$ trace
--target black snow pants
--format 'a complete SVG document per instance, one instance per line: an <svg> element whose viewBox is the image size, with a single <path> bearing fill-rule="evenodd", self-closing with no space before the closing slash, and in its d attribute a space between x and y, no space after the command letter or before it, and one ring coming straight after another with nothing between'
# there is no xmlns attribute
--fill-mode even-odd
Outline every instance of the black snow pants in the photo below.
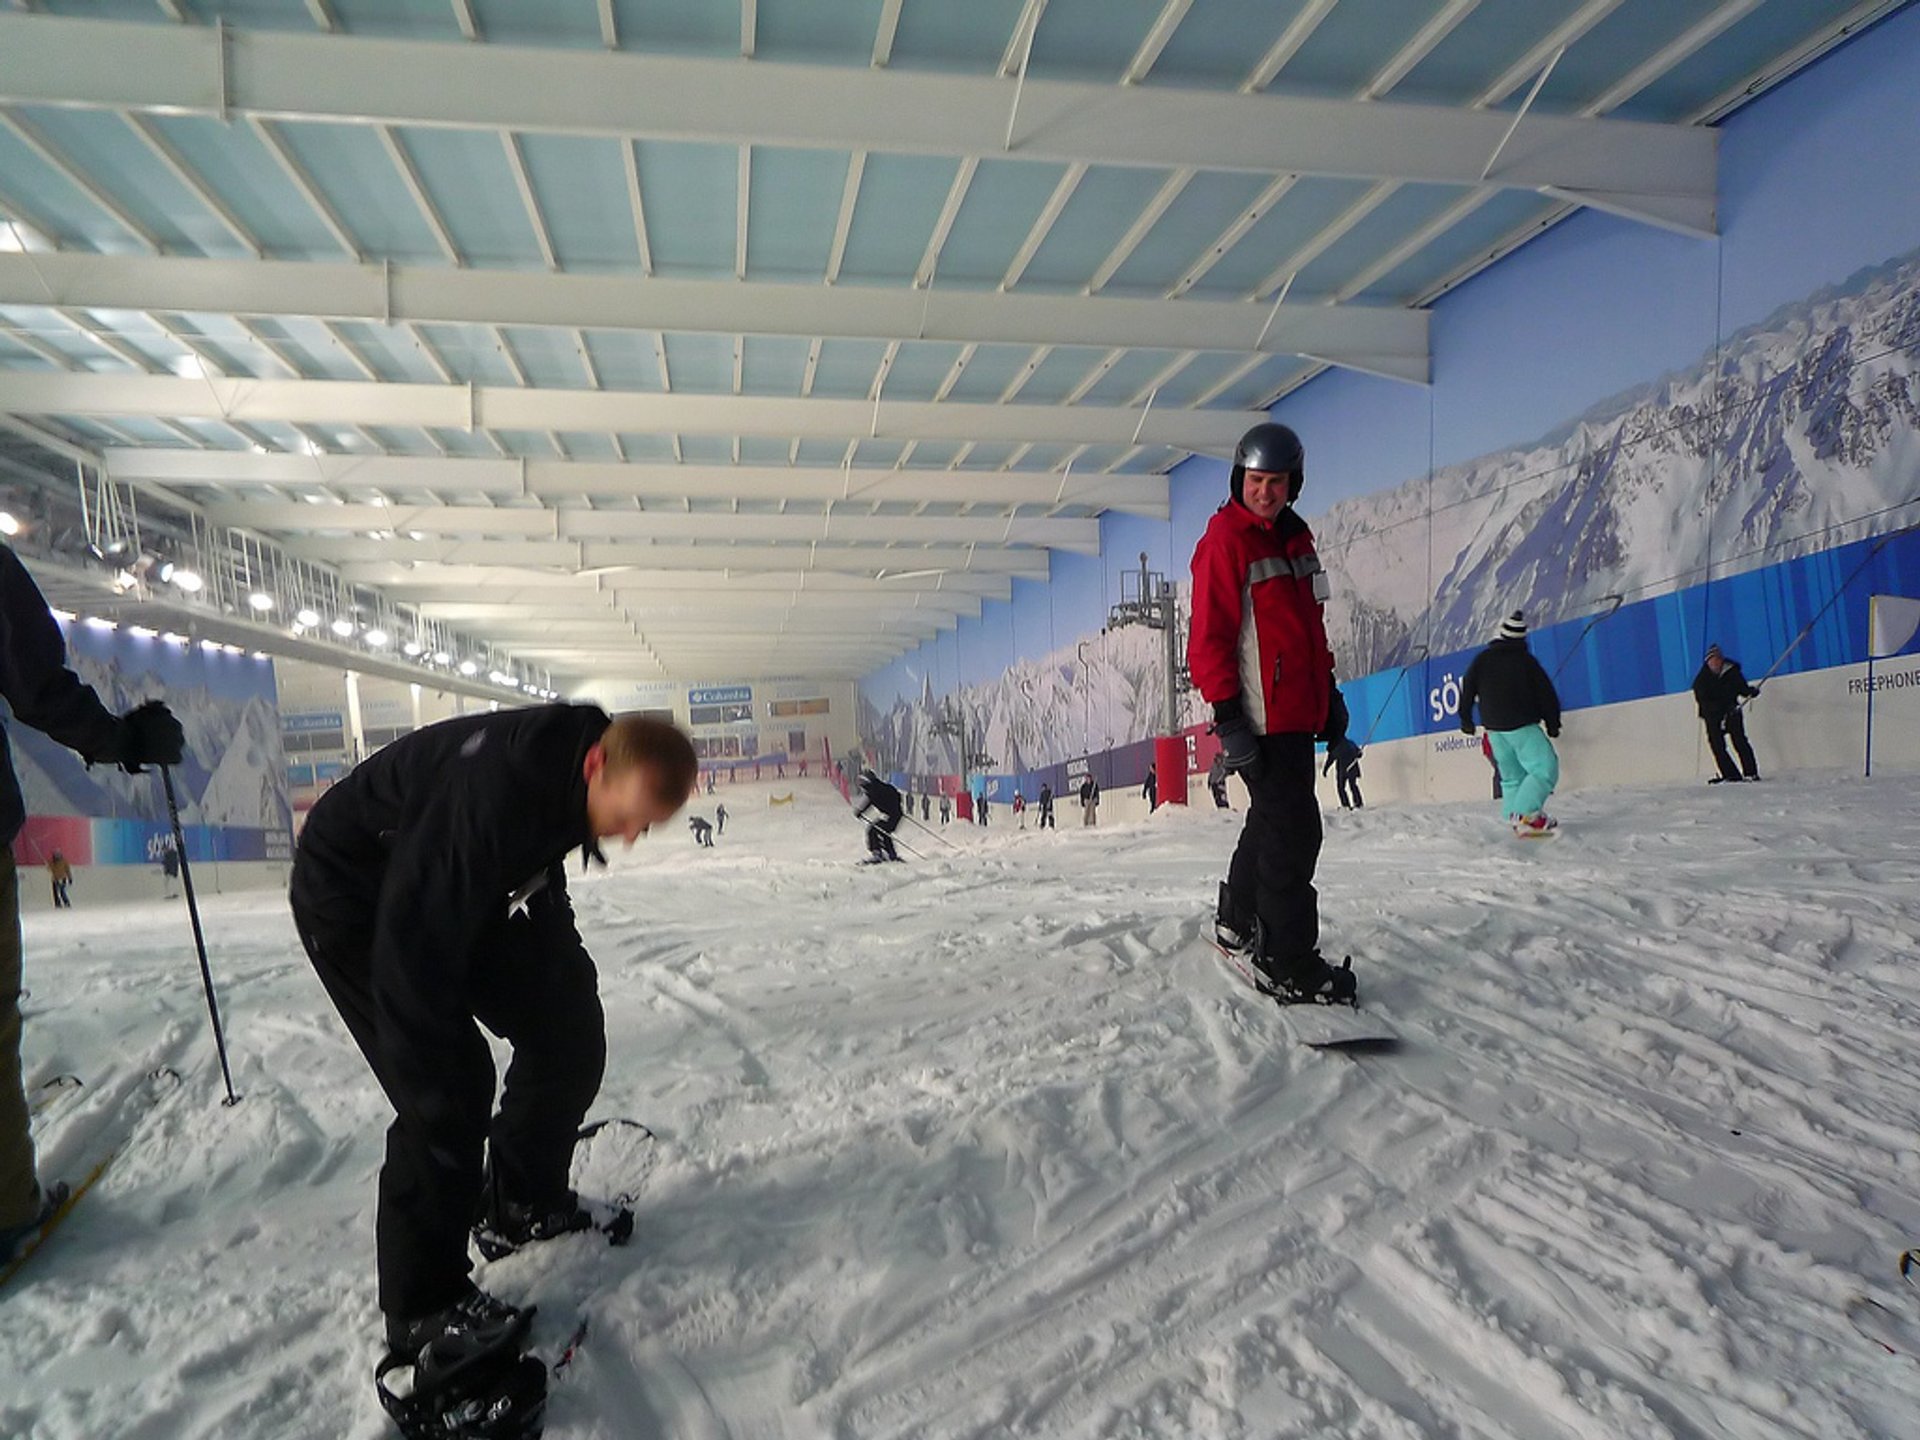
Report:
<svg viewBox="0 0 1920 1440"><path fill-rule="evenodd" d="M1309 734L1284 734L1259 737L1260 764L1239 772L1249 791L1250 809L1228 871L1228 891L1236 922L1246 924L1257 916L1264 932L1264 958L1284 961L1315 952L1318 942L1317 893L1312 882L1322 841L1322 820L1316 791L1314 741Z"/></svg>
<svg viewBox="0 0 1920 1440"><path fill-rule="evenodd" d="M457 1097L453 1113L427 1114L395 1080L391 1057L409 1045L406 1035L383 1035L378 1024L372 968L372 915L364 926L340 924L335 908L322 915L301 904L297 871L293 914L305 948L324 986L395 1110L378 1183L376 1242L379 1305L387 1316L412 1320L450 1305L466 1292L471 1265L467 1252L469 1227L480 1217L488 1185L505 1201L539 1206L564 1199L577 1131L602 1079L606 1052L604 1019L593 962L579 942L566 906L550 903L493 926L472 958L468 1003L474 1020L514 1047L496 1112L493 1108L495 1077L490 1052L482 1042L441 1058L448 1091ZM409 1055L409 1072L424 1058Z"/></svg>
<svg viewBox="0 0 1920 1440"><path fill-rule="evenodd" d="M1754 779L1758 775L1756 759L1745 732L1743 710L1735 706L1722 713L1710 714L1703 718L1709 746L1720 775L1726 780ZM1727 749L1729 741L1739 759L1740 766L1737 770Z"/></svg>

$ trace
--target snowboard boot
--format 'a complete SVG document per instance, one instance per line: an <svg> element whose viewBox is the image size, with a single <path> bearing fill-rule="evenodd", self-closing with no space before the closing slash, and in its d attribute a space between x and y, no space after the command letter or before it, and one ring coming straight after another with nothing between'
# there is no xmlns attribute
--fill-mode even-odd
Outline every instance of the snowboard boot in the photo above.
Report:
<svg viewBox="0 0 1920 1440"><path fill-rule="evenodd" d="M34 1215L22 1224L0 1229L0 1266L10 1262L53 1218L70 1194L70 1188L65 1180L53 1184L51 1188L37 1187L38 1203Z"/></svg>
<svg viewBox="0 0 1920 1440"><path fill-rule="evenodd" d="M470 1229L473 1240L483 1257L490 1261L497 1260L529 1244L595 1228L595 1219L580 1203L575 1192L567 1191L555 1202L545 1205L522 1205L496 1198L487 1208L487 1213Z"/></svg>
<svg viewBox="0 0 1920 1440"><path fill-rule="evenodd" d="M1543 838L1558 829L1558 821L1543 812L1537 812L1531 815L1516 816L1513 820L1512 827L1516 836L1523 838Z"/></svg>
<svg viewBox="0 0 1920 1440"><path fill-rule="evenodd" d="M465 1440L535 1440L543 1432L547 1377L544 1362L523 1352L535 1307L517 1308L475 1289L452 1306L411 1321L388 1317L389 1352L375 1369L375 1386L382 1404L408 1440L455 1437Z"/></svg>
<svg viewBox="0 0 1920 1440"><path fill-rule="evenodd" d="M1251 958L1255 970L1272 996L1283 1004L1307 1003L1357 1005L1357 982L1352 970L1350 957L1344 958L1340 967L1333 966L1316 950L1276 957L1267 948L1263 931L1256 923L1256 951Z"/></svg>
<svg viewBox="0 0 1920 1440"><path fill-rule="evenodd" d="M1245 957L1252 948L1254 925L1241 919L1233 904L1228 885L1223 881L1219 886L1214 935L1215 943L1230 956Z"/></svg>

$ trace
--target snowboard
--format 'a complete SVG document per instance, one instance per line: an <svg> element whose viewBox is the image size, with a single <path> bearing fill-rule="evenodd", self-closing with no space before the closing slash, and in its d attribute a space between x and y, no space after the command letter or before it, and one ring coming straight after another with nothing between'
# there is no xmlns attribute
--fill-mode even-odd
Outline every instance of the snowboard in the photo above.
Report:
<svg viewBox="0 0 1920 1440"><path fill-rule="evenodd" d="M1391 1025L1353 1005L1282 1001L1264 982L1244 959L1210 939L1208 943L1242 984L1276 1005L1282 1021L1294 1042L1314 1049L1381 1049L1393 1047L1401 1038Z"/></svg>

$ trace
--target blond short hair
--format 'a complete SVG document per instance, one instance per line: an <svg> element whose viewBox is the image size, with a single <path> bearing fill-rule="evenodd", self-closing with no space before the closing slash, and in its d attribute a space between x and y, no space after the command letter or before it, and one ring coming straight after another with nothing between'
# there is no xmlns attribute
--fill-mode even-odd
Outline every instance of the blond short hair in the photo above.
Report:
<svg viewBox="0 0 1920 1440"><path fill-rule="evenodd" d="M690 738L675 725L645 716L633 714L616 717L600 739L608 771L618 774L640 764L653 771L657 796L682 801L692 790L698 775L698 763Z"/></svg>

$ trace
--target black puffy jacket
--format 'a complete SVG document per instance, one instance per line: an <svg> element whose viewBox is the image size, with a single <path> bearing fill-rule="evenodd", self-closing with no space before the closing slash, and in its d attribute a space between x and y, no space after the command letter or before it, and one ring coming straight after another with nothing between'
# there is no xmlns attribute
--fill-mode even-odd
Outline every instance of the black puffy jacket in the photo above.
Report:
<svg viewBox="0 0 1920 1440"><path fill-rule="evenodd" d="M1541 722L1550 735L1557 735L1561 722L1561 705L1551 679L1528 648L1524 639L1497 639L1473 659L1461 681L1459 712L1461 730L1472 733L1475 709L1477 703L1481 722L1489 731L1513 731Z"/></svg>

